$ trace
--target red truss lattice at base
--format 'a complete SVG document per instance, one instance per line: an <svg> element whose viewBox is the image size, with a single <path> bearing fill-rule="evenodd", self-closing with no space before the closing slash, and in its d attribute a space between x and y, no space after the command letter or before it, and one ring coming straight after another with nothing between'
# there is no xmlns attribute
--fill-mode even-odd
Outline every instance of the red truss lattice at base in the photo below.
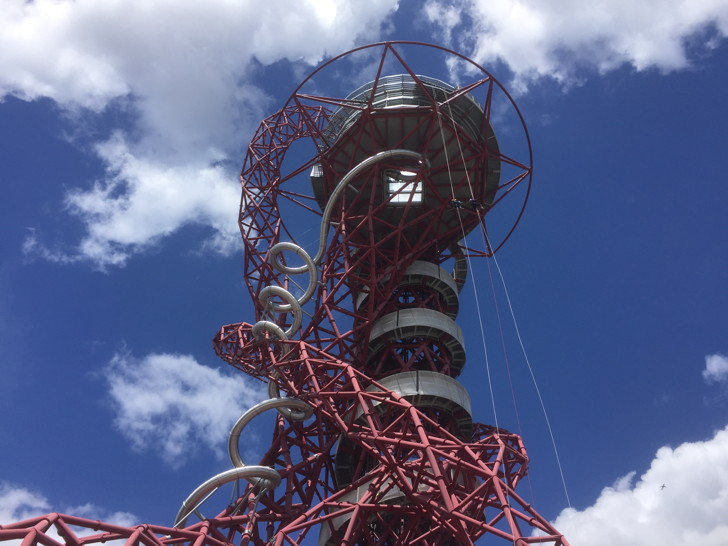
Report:
<svg viewBox="0 0 728 546"><path fill-rule="evenodd" d="M266 378L313 406L314 418L310 424L278 418L271 447L260 463L278 469L283 482L275 489L262 491L251 485L242 497L216 516L181 529L148 525L127 528L71 516L52 514L1 527L0 540L21 539L28 544L95 544L120 539L132 544L294 544L472 544L486 532L513 544L543 544L566 545L566 541L514 491L527 471L528 459L519 435L476 423L467 441L445 431L424 411L348 365L301 341L281 343L280 357L250 343L253 353L233 363L252 375ZM361 453L359 460L369 460L369 468L362 477L337 489L335 483L335 461L331 454L344 437ZM244 339L252 339L249 324L223 328L217 340L229 339L234 331L239 350L245 351Z"/></svg>
<svg viewBox="0 0 728 546"><path fill-rule="evenodd" d="M456 379L466 362L464 335L457 323L459 293L465 283L470 259L492 256L520 220L531 183L531 145L518 109L500 84L479 65L448 49L416 43L390 42L363 47L328 61L307 78L278 112L263 121L248 147L241 175L243 193L239 221L245 249L245 281L256 308L256 322L223 326L213 341L218 356L242 372L268 382L271 399L248 410L233 427L229 448L233 468L206 481L184 502L173 528L147 525L127 528L56 514L0 527L0 541L21 539L24 544L89 544L120 540L131 544L300 545L471 545L483 537L503 544L568 546L568 542L515 491L528 469L528 458L520 436L473 421L469 395ZM264 410L278 409L270 447L258 465L245 466L237 443L245 425ZM406 49L421 49L447 58L443 66L469 65L472 80L457 87L421 75L404 60L418 58ZM330 68L340 82L337 64L350 57L373 68L372 81L347 96L319 94ZM523 129L523 150L511 151L497 141L490 115L495 108L501 117L510 107L516 126ZM205 517L199 507L217 487L242 480L245 485L216 517ZM517 199L522 199L500 241L493 244L484 225L486 216ZM483 228L487 242L482 250L470 249L463 241L468 232ZM297 149L295 167L289 168L285 157L294 144L308 143L309 156ZM311 232L319 234L318 249L310 254L298 239ZM282 208L294 208L292 222L284 223ZM298 286L296 275L308 276L308 285Z"/></svg>
<svg viewBox="0 0 728 546"><path fill-rule="evenodd" d="M261 463L279 468L287 466L287 461L300 461L283 471L281 489L266 493L256 516L267 522L272 517L281 517L275 544L298 544L312 534L323 543L378 544L470 544L488 532L511 543L568 544L558 532L514 491L527 471L528 459L520 436L477 423L465 440L445 430L428 412L348 365L303 342L284 342L279 345L281 357L272 352L260 351L250 333L251 325L242 324L223 328L216 341L222 357L249 374L267 378L283 390L312 405L315 421L309 425L279 419L272 447ZM345 441L359 453L353 464L368 462L360 478L336 489L337 455ZM295 515L290 522L285 521L286 514Z"/></svg>
<svg viewBox="0 0 728 546"><path fill-rule="evenodd" d="M231 544L226 538L218 534L211 522L197 525L195 529L180 529L146 524L133 527L126 527L59 513L52 513L47 515L39 516L16 523L0 526L0 541L16 541L22 545L39 544L50 546L66 544L105 544L121 541L127 544L181 544L214 545Z"/></svg>

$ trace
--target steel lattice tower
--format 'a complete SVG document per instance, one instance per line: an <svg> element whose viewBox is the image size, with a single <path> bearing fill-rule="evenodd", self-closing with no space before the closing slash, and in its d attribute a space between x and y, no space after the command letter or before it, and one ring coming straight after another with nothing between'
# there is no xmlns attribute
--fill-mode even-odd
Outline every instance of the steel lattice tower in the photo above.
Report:
<svg viewBox="0 0 728 546"><path fill-rule="evenodd" d="M360 545L469 545L485 535L497 543L569 545L567 541L514 490L527 472L528 458L519 435L473 421L468 391L456 379L465 365L465 340L456 318L469 260L492 255L508 237L521 215L531 181L530 142L519 111L501 85L479 65L445 48L406 42L388 42L359 48L324 63L303 82L281 110L263 121L248 148L241 175L243 191L239 221L245 247L245 280L256 307L256 322L223 326L213 341L217 355L243 372L268 382L270 399L248 410L233 427L228 445L233 468L204 482L183 503L173 527L145 525L126 528L55 514L1 527L0 539L24 538L27 543L53 544L54 531L64 543L83 544L118 539L147 544ZM327 96L312 90L345 57L373 67L374 78L345 97ZM258 465L245 465L238 444L245 425L269 408L278 410L271 446ZM406 62L408 47L443 56L465 67L471 83L457 87L419 74ZM469 248L463 241L468 232L483 229L485 217L519 189L522 197L512 222L496 245L486 236L484 250ZM500 145L492 124L497 94L516 115L527 146L520 156ZM244 483L231 504L214 517L203 516L201 504L222 485ZM315 219L315 255L303 246L303 216ZM303 141L313 151L288 168L286 157ZM284 208L293 220L284 223Z"/></svg>

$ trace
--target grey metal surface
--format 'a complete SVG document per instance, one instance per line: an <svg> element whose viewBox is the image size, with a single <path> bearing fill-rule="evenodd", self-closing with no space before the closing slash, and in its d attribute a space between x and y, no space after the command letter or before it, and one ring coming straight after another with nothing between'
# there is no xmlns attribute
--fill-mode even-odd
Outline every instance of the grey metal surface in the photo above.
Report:
<svg viewBox="0 0 728 546"><path fill-rule="evenodd" d="M458 428L457 434L464 439L472 434L472 414L470 397L465 387L455 379L440 373L429 371L409 371L388 376L369 386L366 391L371 393L392 391L419 409L429 408L441 411L453 416ZM347 455L355 451L354 441L342 435L336 448L335 463L335 474L337 485L341 488L352 481L355 462ZM352 416L355 423L364 424L365 407L359 405ZM370 403L375 411L384 411L386 403L373 398Z"/></svg>
<svg viewBox="0 0 728 546"><path fill-rule="evenodd" d="M461 243L464 241L461 241L451 247L455 261L453 269L452 275L456 283L458 292L462 291L463 288L467 279L468 269L468 262L463 253Z"/></svg>
<svg viewBox="0 0 728 546"><path fill-rule="evenodd" d="M302 309L297 299L287 290L279 286L274 285L270 285L263 288L258 295L258 299L265 311L272 311L276 313L291 312L293 316L293 322L285 332L286 336L290 336L300 327L302 320ZM273 299L278 297L288 303L280 304Z"/></svg>
<svg viewBox="0 0 728 546"><path fill-rule="evenodd" d="M318 543L319 546L335 546L341 543L337 538L332 536L331 528L337 531L343 527L351 518L353 513L350 511L342 515L331 518L331 524L324 522L321 524ZM368 493L371 493L370 488L374 478L372 478L356 488L337 499L337 502L356 503ZM382 496L377 495L377 503L396 504L406 500L406 496L398 486L394 485ZM386 480L379 490L389 488L390 481ZM334 513L341 510L331 510L330 513Z"/></svg>
<svg viewBox="0 0 728 546"><path fill-rule="evenodd" d="M437 291L442 297L447 310L446 314L453 319L457 316L459 306L458 287L452 275L436 264L425 261L415 261L411 265L405 272L403 279L399 286L424 285Z"/></svg>
<svg viewBox="0 0 728 546"><path fill-rule="evenodd" d="M431 107L431 100L428 93L440 103L446 101L455 88L440 80L424 76L417 77L423 83L426 91L416 83L409 74L402 74L382 77L376 82L377 86L371 105L376 109L386 108ZM448 113L462 125L474 140L479 140L483 110L470 94L466 94L449 103ZM361 115L361 109L343 107L335 112L324 132L324 136L332 143ZM369 82L350 94L346 99L353 102L360 101L364 107L369 98L375 82Z"/></svg>
<svg viewBox="0 0 728 546"><path fill-rule="evenodd" d="M269 251L268 258L271 263L277 271L291 275L309 273L309 284L304 294L298 298L298 304L303 305L309 301L313 294L318 284L318 271L316 266L313 261L305 250L297 244L290 242L279 242L271 247ZM295 253L304 260L304 264L296 267L292 267L285 264L280 260L280 254L284 251L289 251Z"/></svg>
<svg viewBox="0 0 728 546"><path fill-rule="evenodd" d="M363 173L347 186L350 190L364 193L370 199L359 199L353 206L353 215L367 215L367 207L377 209L368 225L352 223L348 230L356 229L362 239L372 238L393 245L388 239L392 226L407 225L398 237L416 245L424 223L427 211L439 209L438 218L427 226L433 237L454 237L463 230L468 232L477 226L476 215L469 215L465 227L461 223L461 213L456 207L441 207L446 202L468 203L473 199L482 206L493 203L499 190L501 163L498 142L481 104L475 101L471 95L438 80L417 76L417 82L410 73L383 77L367 84L347 97L347 102L333 114L323 133L328 145L321 145L328 162L334 157L347 157L349 164L357 164L378 149L395 148L416 151L431 161L431 168L421 173L423 182L420 192L411 195L406 207L401 206L404 198L392 198L385 176L370 177ZM323 210L342 172L334 173L322 168L312 168L311 183L317 203ZM386 167L406 171L420 171L407 160ZM472 153L477 148L488 150L486 154Z"/></svg>
<svg viewBox="0 0 728 546"><path fill-rule="evenodd" d="M199 507L212 493L225 484L242 479L246 479L261 489L268 489L277 487L281 480L280 474L272 468L264 466L250 465L245 465L239 451L239 438L245 426L257 416L270 409L286 410L285 416L290 419L300 421L309 418L312 414L312 407L307 403L301 400L293 398L272 398L259 403L248 410L240 417L233 427L229 436L228 451L234 468L220 473L207 480L195 489L184 501L175 519L174 527L183 527L190 515L197 512Z"/></svg>
<svg viewBox="0 0 728 546"><path fill-rule="evenodd" d="M459 308L459 301L458 294L460 288L451 274L435 263L419 260L412 263L406 270L398 287L421 286L433 289L440 295L447 310L445 314L454 319L457 315ZM357 296L356 305L357 310L361 309L367 302L369 294L365 286ZM391 277L387 275L381 279L385 283Z"/></svg>
<svg viewBox="0 0 728 546"><path fill-rule="evenodd" d="M419 408L424 407L435 408L454 414L465 411L470 421L472 417L471 402L467 389L458 381L446 375L437 372L420 370L404 372L388 376L369 386L365 391L370 392L377 392L382 390L380 386L396 393ZM363 413L363 408L359 408L354 416L356 421ZM371 404L376 408L381 402L375 400Z"/></svg>
<svg viewBox="0 0 728 546"><path fill-rule="evenodd" d="M260 320L254 324L251 330L253 337L260 341L264 332L267 332L273 335L278 339L284 341L288 339L288 335L284 332L282 328L272 321Z"/></svg>
<svg viewBox="0 0 728 546"><path fill-rule="evenodd" d="M238 420L234 425L230 433L228 443L228 452L233 466L238 467L244 467L245 464L240 454L239 445L239 439L243 430L252 419L270 409L285 409L289 411L282 414L290 420L301 421L308 419L312 414L312 407L307 403L301 400L294 398L272 398L263 401L248 409Z"/></svg>
<svg viewBox="0 0 728 546"><path fill-rule="evenodd" d="M375 358L384 347L388 341L392 341L411 338L427 338L441 341L450 353L450 364L453 375L458 375L465 363L466 357L463 333L459 326L448 316L435 310L422 308L400 310L386 315L376 321L371 330L369 345L371 358Z"/></svg>
<svg viewBox="0 0 728 546"><path fill-rule="evenodd" d="M319 242L319 247L316 255L313 259L314 264L320 264L323 258L328 237L328 232L330 225L330 218L333 208L341 194L356 177L360 173L367 170L377 163L394 158L409 158L425 165L429 165L427 158L421 154L412 150L398 148L379 152L364 159L346 173L342 179L337 182L336 186L328 198L324 209L320 227Z"/></svg>
<svg viewBox="0 0 728 546"><path fill-rule="evenodd" d="M190 515L198 511L200 505L213 493L223 485L241 479L245 479L255 483L260 489L268 489L277 487L280 483L281 477L277 471L269 467L263 466L247 466L240 468L233 468L220 473L207 480L195 489L184 501L175 519L174 528L184 527Z"/></svg>

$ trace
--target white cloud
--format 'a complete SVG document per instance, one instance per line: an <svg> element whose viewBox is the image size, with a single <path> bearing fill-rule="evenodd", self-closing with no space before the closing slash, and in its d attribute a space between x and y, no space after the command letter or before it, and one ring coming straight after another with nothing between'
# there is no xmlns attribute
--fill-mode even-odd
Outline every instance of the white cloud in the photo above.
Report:
<svg viewBox="0 0 728 546"><path fill-rule="evenodd" d="M95 125L101 132L116 129L115 135L102 137L95 149L109 174L90 188L82 180L67 196L68 211L85 223L86 234L75 250L49 248L37 233L29 238L25 251L54 261L90 260L102 267L123 264L128 257L191 222L211 227L216 235L212 247L223 252L230 248L230 235L235 229L235 212L238 196L236 168L221 168L221 161L237 156L251 130L272 106L254 81L256 60L264 65L283 59L316 62L329 52L341 52L361 40L377 39L385 19L397 8L397 0L346 1L280 0L260 8L260 2L217 0L202 3L191 0L111 0L100 2L93 0L5 0L0 21L0 100L9 94L26 100L50 98L82 125ZM110 106L123 113L124 126L108 127Z"/></svg>
<svg viewBox="0 0 728 546"><path fill-rule="evenodd" d="M140 524L138 517L131 513L127 512L111 512L92 503L86 503L86 504L65 509L64 512L75 516L92 520L100 520L107 524L116 525L124 527L129 527ZM89 532L79 533L83 535L88 534L92 534L94 531L90 529Z"/></svg>
<svg viewBox="0 0 728 546"><path fill-rule="evenodd" d="M22 487L15 486L4 482L0 482L0 523L19 521L47 513L51 509L46 497Z"/></svg>
<svg viewBox="0 0 728 546"><path fill-rule="evenodd" d="M714 354L705 356L705 368L702 373L704 380L708 383L728 383L728 357L721 354Z"/></svg>
<svg viewBox="0 0 728 546"><path fill-rule="evenodd" d="M101 520L109 524L129 527L139 523L137 517L127 512L112 512L90 503L75 507L53 508L45 496L21 486L5 482L0 482L0 525L17 522L47 514L52 510L62 513L69 513L75 516L92 520ZM65 542L56 531L55 527L51 527L46 533L53 539L65 544ZM96 530L73 527L74 532L81 536L95 534ZM15 541L19 544L20 540Z"/></svg>
<svg viewBox="0 0 728 546"><path fill-rule="evenodd" d="M81 219L86 228L86 234L79 244L76 252L70 254L59 246L52 248L45 243L36 229L31 228L23 243L23 254L30 258L38 257L56 263L70 263L89 259L100 269L124 265L133 253L148 248L185 225L202 225L212 229L204 248L224 255L237 249L240 236L237 227L237 203L240 199L238 186L232 183L228 172L222 166L190 161L179 165L171 165L164 161L142 158L131 152L123 136L117 133L114 137L97 146L97 153L108 166L108 178L96 183L89 189L74 188L68 191L65 200L66 210Z"/></svg>
<svg viewBox="0 0 728 546"><path fill-rule="evenodd" d="M424 7L424 14L430 22L436 22L438 27L443 31L443 41L449 44L452 40L452 30L462 22L462 12L460 7L450 3L446 4L438 1L428 1Z"/></svg>
<svg viewBox="0 0 728 546"><path fill-rule="evenodd" d="M649 468L633 486L634 472L620 479L611 487L605 488L594 504L583 510L565 509L553 523L572 543L584 546L641 546L645 544L657 544L691 546L723 546L728 542L728 427L707 441L684 443L676 448L664 447L659 449Z"/></svg>
<svg viewBox="0 0 728 546"><path fill-rule="evenodd" d="M109 166L109 177L89 190L73 190L68 193L66 203L71 212L83 219L87 226L87 235L81 243L81 253L102 266L123 264L131 250L144 248L164 236L189 223L205 225L213 228L212 245L221 252L234 249L239 237L236 224L236 204L239 200L239 189L230 182L229 172L219 166L188 162L178 165L170 165L166 162L140 158L132 153L121 135L117 135L98 147L98 153Z"/></svg>
<svg viewBox="0 0 728 546"><path fill-rule="evenodd" d="M126 354L117 354L104 371L115 415L114 425L131 443L135 450L154 449L171 467L178 468L203 445L221 457L232 423L249 407L267 397L262 383L253 383L240 373L227 374L198 363L189 355L151 354L139 361Z"/></svg>
<svg viewBox="0 0 728 546"><path fill-rule="evenodd" d="M728 3L724 0L647 0L640 2L629 0L597 0L589 2L578 0L559 0L547 2L536 2L529 0L474 0L460 3L464 18L440 17L452 3L439 0L429 0L426 12L431 22L439 26L445 37L456 36L456 46L471 51L474 59L487 66L497 61L504 62L514 72L516 84L521 91L533 80L545 77L567 84L575 83L582 68L603 73L627 64L638 70L654 68L665 72L684 68L689 65L688 41L703 48L710 49L728 35Z"/></svg>

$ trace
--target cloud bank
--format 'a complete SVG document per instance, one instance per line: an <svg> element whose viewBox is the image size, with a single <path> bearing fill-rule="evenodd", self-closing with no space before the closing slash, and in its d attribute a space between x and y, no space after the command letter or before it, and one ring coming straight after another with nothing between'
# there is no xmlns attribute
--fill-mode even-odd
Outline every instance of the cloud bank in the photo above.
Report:
<svg viewBox="0 0 728 546"><path fill-rule="evenodd" d="M9 95L26 100L51 99L82 128L92 127L92 133L106 133L89 146L106 168L106 175L91 186L81 181L66 194L65 209L85 225L85 235L72 251L46 243L41 233L31 234L25 245L26 253L61 262L90 261L100 268L122 265L133 255L186 225L197 224L211 227L211 249L228 252L236 238L235 208L240 196L236 181L239 159L233 167L225 164L247 141L247 135L269 109L266 95L255 83L257 63L268 64L285 59L315 63L329 52L345 51L358 40L375 40L386 17L397 7L397 0L373 0L365 3L312 0L280 0L261 8L259 2L214 0L202 3L189 0L111 0L103 2L92 0L6 0L0 20L0 100Z"/></svg>
<svg viewBox="0 0 728 546"><path fill-rule="evenodd" d="M30 490L24 487L6 482L0 482L0 524L20 521L49 513L51 509L51 505L44 495ZM138 518L132 514L125 512L111 512L88 502L82 506L68 507L61 510L62 513L71 513L79 517L96 520L103 520L109 523L121 526L130 526L138 523ZM54 531L49 534L58 541L64 542ZM85 534L94 534L93 530L89 529Z"/></svg>
<svg viewBox="0 0 728 546"><path fill-rule="evenodd" d="M638 70L655 69L665 72L687 68L693 54L712 49L728 35L728 3L723 0L647 0L640 2L625 0L598 0L587 2L576 0L557 0L546 2L536 2L528 0L474 0L457 2L430 0L426 4L425 13L430 22L439 26L442 38L460 49L470 52L475 60L487 66L497 62L505 63L514 74L516 89L522 92L533 82L542 78L550 78L567 86L578 82L584 72L604 73L626 65Z"/></svg>
<svg viewBox="0 0 728 546"><path fill-rule="evenodd" d="M207 249L227 254L237 246L235 211L239 196L236 178L241 152L254 126L274 107L259 84L260 67L284 59L313 64L328 55L396 33L390 16L399 9L398 0L278 0L261 8L259 2L107 0L5 0L0 21L0 99L11 95L25 100L50 99L72 120L79 133L97 135L80 145L98 158L106 173L93 183L81 179L73 184L63 203L65 212L78 219L85 229L80 241L69 248L68 241L48 241L49 233L31 232L24 244L25 254L63 263L87 261L102 269L125 264L132 255L150 248L188 224L208 229ZM428 0L421 12L435 34L433 41L442 40L487 66L503 62L513 72L512 88L523 93L532 83L546 77L568 86L593 73L604 73L626 65L638 70L654 68L665 72L687 68L693 57L714 47L728 35L728 3L724 0L615 0L534 2L526 0Z"/></svg>
<svg viewBox="0 0 728 546"><path fill-rule="evenodd" d="M724 546L728 541L728 426L708 441L684 443L675 448L663 447L659 449L648 470L634 484L635 472L618 479L613 486L605 488L594 504L583 510L565 509L553 523L573 544L583 546L642 546L646 544L657 544L691 546Z"/></svg>
<svg viewBox="0 0 728 546"><path fill-rule="evenodd" d="M228 434L235 420L249 407L267 397L263 383L253 383L241 374L226 374L198 363L189 355L151 354L141 359L136 359L127 354L117 354L111 361L104 372L115 417L114 425L130 442L134 450L141 451L150 450L157 454L171 467L178 468L203 447L220 457L223 456Z"/></svg>
<svg viewBox="0 0 728 546"><path fill-rule="evenodd" d="M23 520L35 516L47 513L50 509L50 505L45 497L39 494L22 487L17 486L4 482L0 482L0 523L5 523Z"/></svg>

